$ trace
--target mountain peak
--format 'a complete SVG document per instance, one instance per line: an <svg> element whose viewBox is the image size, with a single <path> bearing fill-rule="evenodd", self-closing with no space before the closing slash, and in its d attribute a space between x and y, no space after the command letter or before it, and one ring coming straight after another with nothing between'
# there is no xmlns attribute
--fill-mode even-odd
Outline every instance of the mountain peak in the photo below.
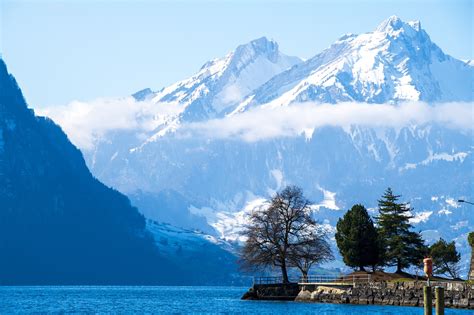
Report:
<svg viewBox="0 0 474 315"><path fill-rule="evenodd" d="M251 92L274 76L301 62L300 58L286 55L280 52L276 42L265 37L261 37L241 45L223 57L213 59L204 64L198 72L192 76L154 93L150 98L155 102L177 102L183 105L182 110L173 120L176 124L180 121L194 121L223 115ZM149 91L145 90L135 94L134 98L149 97Z"/></svg>
<svg viewBox="0 0 474 315"><path fill-rule="evenodd" d="M272 50L278 50L278 43L275 41L264 36L263 36L259 38L251 41L247 44L245 45L250 46L251 46L256 50L261 50L265 51Z"/></svg>
<svg viewBox="0 0 474 315"><path fill-rule="evenodd" d="M472 89L469 84L473 69L465 66L466 63L447 56L430 38L427 32L422 29L419 21L406 22L396 16L391 16L380 24L374 31L357 35L347 34L341 37L330 47L299 65L279 74L259 88L237 108L242 111L264 104L273 107L284 106L295 103L312 101L330 103L349 101L376 103L411 101L468 101L472 99Z"/></svg>
<svg viewBox="0 0 474 315"><path fill-rule="evenodd" d="M259 38L258 38L244 44L239 45L236 49L228 54L222 58L216 58L209 61L204 64L201 68L201 70L211 67L217 64L222 64L221 67L227 67L235 63L239 69L241 67L247 64L253 60L261 56L269 60L275 64L277 62L280 54L279 49L278 43L274 40L270 40L264 36Z"/></svg>
<svg viewBox="0 0 474 315"><path fill-rule="evenodd" d="M234 59L240 59L242 58L247 59L248 57L253 58L257 57L262 56L268 59L273 62L275 62L278 60L279 52L279 47L277 42L270 40L265 36L251 41L245 44L239 45L236 49L234 53Z"/></svg>
<svg viewBox="0 0 474 315"><path fill-rule="evenodd" d="M401 19L397 16L393 15L379 24L375 31L378 32L385 33L392 36L397 35L401 33L405 33L409 36L416 34L422 30L420 21L412 21L406 22Z"/></svg>
<svg viewBox="0 0 474 315"><path fill-rule="evenodd" d="M404 23L398 16L393 15L388 18L381 23L379 25L376 30L377 31L384 32L388 30L396 30L401 29Z"/></svg>

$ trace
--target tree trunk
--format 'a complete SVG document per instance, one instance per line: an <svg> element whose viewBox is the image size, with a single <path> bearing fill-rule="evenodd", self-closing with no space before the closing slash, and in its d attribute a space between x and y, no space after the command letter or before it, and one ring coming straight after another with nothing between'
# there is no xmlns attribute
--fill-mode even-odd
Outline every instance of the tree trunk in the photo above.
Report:
<svg viewBox="0 0 474 315"><path fill-rule="evenodd" d="M400 273L402 272L402 268L400 259L397 259L397 266L396 273Z"/></svg>
<svg viewBox="0 0 474 315"><path fill-rule="evenodd" d="M289 283L287 271L286 264L285 262L282 262L281 266L282 276L282 282L285 283Z"/></svg>
<svg viewBox="0 0 474 315"><path fill-rule="evenodd" d="M305 269L301 270L302 274L302 282L307 282L308 280L308 270L303 270Z"/></svg>

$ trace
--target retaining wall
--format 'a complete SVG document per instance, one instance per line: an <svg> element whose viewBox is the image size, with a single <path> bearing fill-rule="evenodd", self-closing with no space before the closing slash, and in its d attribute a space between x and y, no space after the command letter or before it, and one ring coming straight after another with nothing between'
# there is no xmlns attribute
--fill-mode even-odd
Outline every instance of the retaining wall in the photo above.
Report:
<svg viewBox="0 0 474 315"><path fill-rule="evenodd" d="M355 284L355 287L340 288L336 288L325 286L303 286L295 300L298 301L306 301L328 303L372 304L383 305L418 306L424 306L423 295L423 290L424 282L402 282L396 283L375 282L373 283ZM445 306L455 308L474 309L474 285L469 285L465 283L448 283L443 285L445 286ZM435 302L434 287L432 288L433 298L433 307Z"/></svg>
<svg viewBox="0 0 474 315"><path fill-rule="evenodd" d="M412 306L423 306L423 288L426 282L372 282L370 283L356 283L354 286L350 285L343 285L335 286L311 284L312 285L286 284L266 284L254 285L249 291L245 293L242 299L263 300L293 300L303 302L336 303L337 304L366 304L389 305ZM461 282L454 282L452 283L444 283L445 291L445 306L451 308L474 309L474 284L469 284ZM435 302L434 287L433 288L433 307Z"/></svg>

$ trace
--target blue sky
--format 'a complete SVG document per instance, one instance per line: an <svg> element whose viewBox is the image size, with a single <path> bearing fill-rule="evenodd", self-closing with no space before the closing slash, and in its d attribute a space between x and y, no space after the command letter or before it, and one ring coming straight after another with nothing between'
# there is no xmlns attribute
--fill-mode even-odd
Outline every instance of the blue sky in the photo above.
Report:
<svg viewBox="0 0 474 315"><path fill-rule="evenodd" d="M280 49L287 54L308 58L324 49L344 33L361 33L373 30L381 21L392 15L397 15L405 20L421 20L422 26L445 52L459 59L473 59L473 7L471 1L452 0L447 1L251 1L37 1L20 1L0 0L0 51L10 70L18 80L31 107L41 107L66 104L73 100L90 100L98 97L123 96L147 87L155 90L193 74L209 59L222 56L240 44L262 36L275 39L280 45Z"/></svg>

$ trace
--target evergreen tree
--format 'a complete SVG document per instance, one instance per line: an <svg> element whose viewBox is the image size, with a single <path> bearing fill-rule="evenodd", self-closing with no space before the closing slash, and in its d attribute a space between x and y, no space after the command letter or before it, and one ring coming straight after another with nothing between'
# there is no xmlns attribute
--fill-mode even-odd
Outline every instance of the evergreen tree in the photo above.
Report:
<svg viewBox="0 0 474 315"><path fill-rule="evenodd" d="M471 247L471 259L469 271L468 275L468 279L470 280L474 280L474 232L470 232L468 236L468 242Z"/></svg>
<svg viewBox="0 0 474 315"><path fill-rule="evenodd" d="M456 249L455 242L448 243L442 238L438 241L430 246L430 254L433 260L433 270L435 274L449 274L453 279L459 278L459 262L461 257Z"/></svg>
<svg viewBox="0 0 474 315"><path fill-rule="evenodd" d="M379 245L378 234L373 222L366 209L363 205L358 204L353 206L337 223L336 242L345 264L351 267L356 267L363 271L365 266L375 266L379 264L380 260L380 256L381 249Z"/></svg>
<svg viewBox="0 0 474 315"><path fill-rule="evenodd" d="M378 202L379 210L379 215L377 219L379 235L383 244L384 252L383 261L386 266L396 266L396 272L399 273L404 269L412 265L420 265L427 251L427 247L425 246L420 234L412 231L412 225L408 222L411 217L410 210L411 210L407 204L398 202L400 195L395 195L389 187Z"/></svg>

